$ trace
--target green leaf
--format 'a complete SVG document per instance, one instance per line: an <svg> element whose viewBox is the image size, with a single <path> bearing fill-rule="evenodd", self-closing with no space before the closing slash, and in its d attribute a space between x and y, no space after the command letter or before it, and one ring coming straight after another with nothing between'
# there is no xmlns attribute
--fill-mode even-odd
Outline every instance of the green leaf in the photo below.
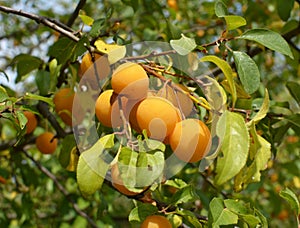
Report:
<svg viewBox="0 0 300 228"><path fill-rule="evenodd" d="M158 208L155 206L151 204L147 204L143 203L132 209L130 213L128 218L129 222L141 222L145 220L147 216L154 214L158 212Z"/></svg>
<svg viewBox="0 0 300 228"><path fill-rule="evenodd" d="M177 40L171 40L170 43L171 47L179 54L182 55L186 55L190 53L192 51L198 46L193 38L189 38L187 37L183 34L181 34L181 38Z"/></svg>
<svg viewBox="0 0 300 228"><path fill-rule="evenodd" d="M141 186L142 187L151 185L154 181L158 179L162 176L164 169L164 154L159 151L152 154L144 152L139 152L138 158L137 161L137 169L136 182L137 186Z"/></svg>
<svg viewBox="0 0 300 228"><path fill-rule="evenodd" d="M172 198L171 201L173 205L177 205L183 203L192 202L190 201L194 201L199 198L198 197L194 191L193 187L191 185L187 185L187 186L178 190Z"/></svg>
<svg viewBox="0 0 300 228"><path fill-rule="evenodd" d="M89 26L93 26L92 25L94 21L94 19L88 16L83 14L79 14L79 16L83 23Z"/></svg>
<svg viewBox="0 0 300 228"><path fill-rule="evenodd" d="M254 212L253 209L250 208L249 204L245 204L239 200L230 199L226 199L225 201L224 199L224 203L226 207L226 208L238 215L239 218L244 222L251 228L255 228L256 227L261 223L260 218L255 216L253 212Z"/></svg>
<svg viewBox="0 0 300 228"><path fill-rule="evenodd" d="M24 111L17 111L16 113L20 128L23 129L24 129L25 126L28 120L27 119L23 112Z"/></svg>
<svg viewBox="0 0 300 228"><path fill-rule="evenodd" d="M26 75L32 71L39 68L43 63L43 62L40 58L26 54L21 54L14 57L14 58L11 63L11 65L16 66L17 70L17 74L16 83L20 82L22 76Z"/></svg>
<svg viewBox="0 0 300 228"><path fill-rule="evenodd" d="M251 57L246 54L246 53L238 51L233 51L233 55L239 77L246 92L250 94L254 93L259 88L260 82L260 73L258 68L256 64Z"/></svg>
<svg viewBox="0 0 300 228"><path fill-rule="evenodd" d="M234 213L227 209L224 204L222 199L218 198L213 198L215 199L212 199L209 205L209 217L212 219L209 219L209 223L210 222L212 227L214 228L218 228L222 225L226 225L237 224L238 220L238 216Z"/></svg>
<svg viewBox="0 0 300 228"><path fill-rule="evenodd" d="M287 120L295 126L299 128L300 128L300 115L298 112L297 114L293 114L291 115L285 116L286 121Z"/></svg>
<svg viewBox="0 0 300 228"><path fill-rule="evenodd" d="M228 14L227 5L227 1L225 0L217 0L215 3L215 13L217 17L222 17Z"/></svg>
<svg viewBox="0 0 300 228"><path fill-rule="evenodd" d="M177 179L177 178L173 180L168 180L163 184L166 186L170 186L174 187L178 189L181 189L187 186L187 185L188 184L181 179Z"/></svg>
<svg viewBox="0 0 300 228"><path fill-rule="evenodd" d="M153 184L154 181L160 178L163 173L164 167L164 155L162 152L158 151L152 154L151 153L141 152L138 153L134 151L127 147L123 147L120 152L118 159L119 163L118 163L122 181L126 187L130 190L135 192L139 192L145 188L143 187Z"/></svg>
<svg viewBox="0 0 300 228"><path fill-rule="evenodd" d="M230 89L229 93L230 92L232 96L233 105L235 104L237 97L236 89L235 84L233 77L233 72L229 64L225 61L215 56L209 55L204 57L199 61L203 62L207 61L215 64L221 69L225 76L229 84Z"/></svg>
<svg viewBox="0 0 300 228"><path fill-rule="evenodd" d="M221 145L222 156L218 157L216 170L217 174L215 180L217 185L220 185L226 182L239 173L241 169L245 166L247 160L249 149L249 136L247 128L244 120L242 116L236 113L225 111L222 115L218 123L217 128L217 135L224 137Z"/></svg>
<svg viewBox="0 0 300 228"><path fill-rule="evenodd" d="M289 46L285 39L278 33L270 30L264 29L251 29L242 34L239 38L254 41L270 49L278 52L288 56L293 59L293 55Z"/></svg>
<svg viewBox="0 0 300 228"><path fill-rule="evenodd" d="M267 163L271 157L271 144L266 140L259 135L258 135L253 122L252 121L252 125L250 127L251 140L249 157L249 161L247 162L247 166L243 167L242 169L235 178L234 183L234 189L237 193L247 187L248 184L261 181L260 180L261 175L261 171L265 170L267 166Z"/></svg>
<svg viewBox="0 0 300 228"><path fill-rule="evenodd" d="M66 63L68 61L74 61L79 55L83 54L86 50L85 46L83 45L88 41L86 37L81 38L79 42L75 42L66 37L62 37L57 41L49 48L48 55L49 55L57 59L58 63L58 64L62 65Z"/></svg>
<svg viewBox="0 0 300 228"><path fill-rule="evenodd" d="M41 70L37 72L35 79L37 86L40 92L40 95L47 95L49 91L50 87L50 74L49 72L44 70Z"/></svg>
<svg viewBox="0 0 300 228"><path fill-rule="evenodd" d="M294 6L294 0L277 0L277 8L278 14L282 20L287 21L289 19L290 15L291 12Z"/></svg>
<svg viewBox="0 0 300 228"><path fill-rule="evenodd" d="M43 101L47 103L52 106L53 106L53 102L52 98L42 96L30 93L26 93L24 97L24 99L28 99L40 101Z"/></svg>
<svg viewBox="0 0 300 228"><path fill-rule="evenodd" d="M225 22L226 20L227 29L228 31L236 29L247 24L247 23L246 19L240 16L234 15L226 15L228 16L224 16Z"/></svg>
<svg viewBox="0 0 300 228"><path fill-rule="evenodd" d="M268 222L266 218L259 210L255 209L254 208L255 215L256 213L258 217L259 217L261 225L261 228L268 228L269 226L268 227Z"/></svg>
<svg viewBox="0 0 300 228"><path fill-rule="evenodd" d="M9 99L9 97L7 93L5 88L1 86L0 87L0 102L4 102L5 101L8 99Z"/></svg>
<svg viewBox="0 0 300 228"><path fill-rule="evenodd" d="M98 37L101 33L103 29L105 26L105 20L106 22L105 18L99 18L101 19L94 20L92 27L89 33L90 36L94 38Z"/></svg>
<svg viewBox="0 0 300 228"><path fill-rule="evenodd" d="M189 227L194 227L201 228L202 226L202 225L199 221L199 220L193 212L189 210L185 209L177 209L176 212L176 214L181 216L183 219L184 224L188 226Z"/></svg>
<svg viewBox="0 0 300 228"><path fill-rule="evenodd" d="M110 134L103 137L98 140L92 147L85 151L81 153L78 163L77 168L77 180L79 188L83 196L87 197L95 193L99 189L100 189L103 183L106 173L109 168L109 164L106 163L101 157L105 149L113 148L114 142L114 134Z"/></svg>
<svg viewBox="0 0 300 228"><path fill-rule="evenodd" d="M69 164L70 163L71 153L74 147L76 147L76 142L73 134L68 134L62 141L62 145L58 158L59 161L62 166L62 167L66 168Z"/></svg>
<svg viewBox="0 0 300 228"><path fill-rule="evenodd" d="M296 214L299 215L300 213L300 208L299 201L296 195L293 191L288 188L284 188L286 189L280 191L279 195L288 202L293 210L295 210Z"/></svg>
<svg viewBox="0 0 300 228"><path fill-rule="evenodd" d="M269 102L270 104L268 91L269 90L265 89L265 96L262 104L259 110L256 114L252 119L253 120L249 121L247 125L250 126L251 126L254 121L255 125L257 123L261 120L267 115L269 108Z"/></svg>
<svg viewBox="0 0 300 228"><path fill-rule="evenodd" d="M300 84L299 84L295 82L290 81L286 83L286 85L289 91L292 96L297 102L300 106Z"/></svg>

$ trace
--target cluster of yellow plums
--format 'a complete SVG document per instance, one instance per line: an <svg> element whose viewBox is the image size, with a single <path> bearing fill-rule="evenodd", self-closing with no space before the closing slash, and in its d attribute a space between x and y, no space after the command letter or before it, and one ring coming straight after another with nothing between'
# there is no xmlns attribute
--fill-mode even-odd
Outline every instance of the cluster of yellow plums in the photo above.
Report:
<svg viewBox="0 0 300 228"><path fill-rule="evenodd" d="M205 156L210 148L211 140L210 130L205 123L198 119L192 118L184 118L192 112L193 106L193 102L187 94L182 89L179 85L168 83L163 86L159 91L154 92L149 89L149 77L143 67L137 63L127 62L120 65L113 71L111 79L111 88L104 91L100 94L96 102L95 109L95 113L100 123L107 127L116 128L125 125L128 121L132 129L139 133L145 130L148 137L169 144L176 156L185 162L197 162Z"/></svg>

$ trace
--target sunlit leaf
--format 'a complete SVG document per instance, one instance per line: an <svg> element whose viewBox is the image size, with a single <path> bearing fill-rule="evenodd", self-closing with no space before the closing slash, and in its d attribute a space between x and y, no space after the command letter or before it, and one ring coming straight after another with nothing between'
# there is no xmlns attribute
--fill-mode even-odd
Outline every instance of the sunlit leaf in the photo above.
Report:
<svg viewBox="0 0 300 228"><path fill-rule="evenodd" d="M296 195L291 189L287 188L284 188L286 189L280 191L279 194L281 197L287 201L288 201L288 202L293 210L295 210L296 214L299 215L300 213L300 206L299 201Z"/></svg>
<svg viewBox="0 0 300 228"><path fill-rule="evenodd" d="M225 22L226 20L226 26L228 27L226 27L228 31L236 29L247 24L246 20L243 17L235 15L226 15L225 17L224 15Z"/></svg>
<svg viewBox="0 0 300 228"><path fill-rule="evenodd" d="M140 152L138 153L126 147L123 147L120 152L118 159L119 163L118 163L121 176L125 186L130 190L136 192L140 192L145 186L149 186L156 180L160 178L163 172L164 168L164 154L158 151L152 154L153 153Z"/></svg>
<svg viewBox="0 0 300 228"><path fill-rule="evenodd" d="M171 40L170 43L171 47L175 50L176 50L177 53L181 55L186 55L190 53L192 51L197 47L197 45L194 39L192 38L187 37L183 34L181 34L181 38L177 40Z"/></svg>
<svg viewBox="0 0 300 228"><path fill-rule="evenodd" d="M112 133L111 135L107 135L99 139L92 147L85 151L80 154L78 163L77 168L77 182L80 190L83 196L87 197L95 193L99 189L100 189L103 183L106 173L109 168L109 164L104 161L101 156L105 149L113 147L114 143L113 138L114 140L114 136Z"/></svg>
<svg viewBox="0 0 300 228"><path fill-rule="evenodd" d="M103 41L103 40L100 39L95 42L95 44L96 48L101 52L107 54L108 56L108 60L110 64L113 64L123 58L126 54L126 47L121 45L113 44L108 44Z"/></svg>
<svg viewBox="0 0 300 228"><path fill-rule="evenodd" d="M68 166L66 167L66 171L67 170L71 172L73 172L77 170L78 160L79 162L79 157L77 149L77 147L73 147L70 153L70 157Z"/></svg>
<svg viewBox="0 0 300 228"><path fill-rule="evenodd" d="M136 207L132 209L128 217L129 222L141 222L145 220L147 216L151 215L157 212L158 210L159 209L155 206L151 204L141 204Z"/></svg>
<svg viewBox="0 0 300 228"><path fill-rule="evenodd" d="M179 209L181 210L176 210L176 214L181 216L183 219L184 224L190 227L193 227L202 228L202 225L196 215L192 211L185 209Z"/></svg>
<svg viewBox="0 0 300 228"><path fill-rule="evenodd" d="M260 73L258 68L256 64L252 58L245 53L243 52L237 51L233 51L233 55L239 77L246 92L250 94L254 93L259 87L260 83Z"/></svg>
<svg viewBox="0 0 300 228"><path fill-rule="evenodd" d="M278 33L270 30L264 29L251 29L242 34L239 38L254 41L270 49L278 52L288 56L293 59L293 55L289 46L285 39Z"/></svg>
<svg viewBox="0 0 300 228"><path fill-rule="evenodd" d="M237 97L235 83L233 77L233 72L229 64L225 61L221 59L216 56L208 55L210 56L205 56L200 59L201 62L211 62L217 65L222 71L228 82L230 88L230 92L232 96L233 105L234 104L235 104Z"/></svg>
<svg viewBox="0 0 300 228"><path fill-rule="evenodd" d="M190 185L185 186L187 187L182 188L177 191L176 192L172 197L171 201L173 205L177 205L182 203L186 203L191 201L195 201L198 197L195 193L193 187Z"/></svg>
<svg viewBox="0 0 300 228"><path fill-rule="evenodd" d="M9 97L7 93L5 88L1 86L0 87L0 102L2 102L6 101Z"/></svg>
<svg viewBox="0 0 300 228"><path fill-rule="evenodd" d="M242 168L242 169L239 173L235 178L234 183L234 187L235 191L239 192L240 191L247 187L248 184L256 182L259 182L261 177L261 171L265 170L267 167L267 163L271 157L271 144L265 139L259 135L257 133L254 123L250 126L251 141L249 155L249 161L248 161L246 166Z"/></svg>
<svg viewBox="0 0 300 228"><path fill-rule="evenodd" d="M248 155L249 145L249 136L247 128L244 120L242 116L236 113L225 111L221 117L217 126L217 134L224 136L221 148L222 156L218 157L216 171L217 175L215 180L217 185L221 185L229 180L239 173L246 163Z"/></svg>
<svg viewBox="0 0 300 228"><path fill-rule="evenodd" d="M89 25L87 26L91 26L93 24L94 20L94 19L88 16L83 14L79 14L79 16L84 24Z"/></svg>
<svg viewBox="0 0 300 228"><path fill-rule="evenodd" d="M238 216L234 213L227 209L224 204L222 199L218 198L213 198L215 199L212 199L209 205L209 217L212 219L209 219L209 221L211 225L211 227L216 228L220 227L222 225L226 225L237 224L238 220Z"/></svg>
<svg viewBox="0 0 300 228"><path fill-rule="evenodd" d="M47 103L52 106L53 106L53 102L52 98L42 96L30 93L26 93L24 97L24 99L28 99L33 100L42 101Z"/></svg>
<svg viewBox="0 0 300 228"><path fill-rule="evenodd" d="M269 90L265 89L265 96L263 100L263 102L259 110L256 114L252 119L251 121L246 124L249 126L253 125L252 124L252 122L257 123L264 118L267 114L269 110L269 106L270 104L268 91Z"/></svg>

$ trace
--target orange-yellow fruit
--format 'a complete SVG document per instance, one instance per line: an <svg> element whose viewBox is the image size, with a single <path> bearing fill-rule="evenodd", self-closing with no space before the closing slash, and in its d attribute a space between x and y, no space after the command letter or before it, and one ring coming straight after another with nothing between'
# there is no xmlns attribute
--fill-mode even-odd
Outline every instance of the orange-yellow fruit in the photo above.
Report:
<svg viewBox="0 0 300 228"><path fill-rule="evenodd" d="M135 192L133 192L129 190L125 187L122 179L121 178L118 166L117 164L114 164L111 169L111 171L112 185L120 192L125 195L129 196L133 196L139 194Z"/></svg>
<svg viewBox="0 0 300 228"><path fill-rule="evenodd" d="M107 57L101 55L96 53L94 54L95 60L93 63L92 57L90 53L86 53L83 57L80 66L78 70L78 74L80 78L79 86L80 85L81 86L85 85L90 87L93 89L98 89L99 86L98 79L101 80L107 78L110 73L110 65Z"/></svg>
<svg viewBox="0 0 300 228"><path fill-rule="evenodd" d="M54 153L57 147L57 143L58 141L55 137L54 139L54 134L50 132L44 132L36 138L36 146L41 153L46 154L50 154Z"/></svg>
<svg viewBox="0 0 300 228"><path fill-rule="evenodd" d="M207 154L210 149L211 145L211 136L210 131L206 125L200 120L196 119L186 119L177 123L172 133L169 138L171 148L177 157L181 160L187 162L196 162L200 160Z"/></svg>
<svg viewBox="0 0 300 228"><path fill-rule="evenodd" d="M29 111L24 111L23 113L27 119L26 128L26 134L29 134L34 131L37 126L37 124L38 122L36 117L35 114Z"/></svg>
<svg viewBox="0 0 300 228"><path fill-rule="evenodd" d="M107 90L101 93L96 101L95 108L95 113L100 123L101 123L105 126L110 127L118 127L122 125L122 121L118 102L117 95L115 95L113 90ZM122 98L121 103L123 100Z"/></svg>
<svg viewBox="0 0 300 228"><path fill-rule="evenodd" d="M136 110L136 118L138 125L141 130L146 130L149 137L159 140L163 141L167 136L171 134L177 122L180 121L177 111L173 104L164 98L158 97L151 96L153 97L148 97L140 102Z"/></svg>
<svg viewBox="0 0 300 228"><path fill-rule="evenodd" d="M171 8L176 11L178 10L178 5L176 0L168 0L167 3L167 5Z"/></svg>
<svg viewBox="0 0 300 228"><path fill-rule="evenodd" d="M169 85L167 85L160 89L157 93L158 96L165 98L171 102L172 104L180 110L181 110L184 115L185 116L189 116L193 110L194 104L193 102L188 95L183 92L182 90L185 90L186 88L180 85L172 85L176 88L174 88Z"/></svg>
<svg viewBox="0 0 300 228"><path fill-rule="evenodd" d="M126 96L127 98L136 100L141 99L147 96L148 89L149 85L149 80L146 72L139 64L133 63L125 63L121 65L115 70L115 71L112 76L111 83L112 89L113 89L115 93Z"/></svg>
<svg viewBox="0 0 300 228"><path fill-rule="evenodd" d="M149 217L148 215L141 225L141 228L172 228L172 224L170 222L166 217L159 215L150 215Z"/></svg>
<svg viewBox="0 0 300 228"><path fill-rule="evenodd" d="M72 111L74 96L75 95L73 91L69 88L62 88L64 89L60 89L54 96L53 101L55 106L55 110L57 114L58 114L65 124L72 126Z"/></svg>

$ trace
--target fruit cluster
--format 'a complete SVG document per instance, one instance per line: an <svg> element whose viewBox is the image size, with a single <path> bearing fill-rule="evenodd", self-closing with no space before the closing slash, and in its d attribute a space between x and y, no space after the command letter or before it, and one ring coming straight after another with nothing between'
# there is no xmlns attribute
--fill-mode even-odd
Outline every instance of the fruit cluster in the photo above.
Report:
<svg viewBox="0 0 300 228"><path fill-rule="evenodd" d="M139 133L145 130L148 137L169 144L171 148L177 157L185 162L197 162L205 156L210 148L211 142L211 137L209 129L201 120L193 118L184 118L192 112L193 106L193 102L184 90L180 85L166 84L157 92L151 92L149 88L149 78L147 73L141 65L137 63L127 62L118 66L112 74L111 81L111 88L102 92L96 100L95 111L96 116L100 123L107 127L116 128L125 125L128 121L132 129Z"/></svg>

